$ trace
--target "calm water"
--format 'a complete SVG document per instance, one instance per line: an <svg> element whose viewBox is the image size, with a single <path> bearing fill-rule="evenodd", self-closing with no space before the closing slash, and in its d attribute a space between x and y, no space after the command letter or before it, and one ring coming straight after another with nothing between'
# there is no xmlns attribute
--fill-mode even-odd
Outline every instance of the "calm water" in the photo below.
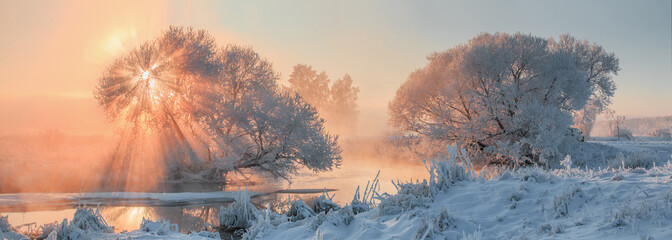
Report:
<svg viewBox="0 0 672 240"><path fill-rule="evenodd" d="M289 183L285 180L275 179L264 177L254 177L248 181L240 176L227 185L212 183L196 183L166 184L160 188L165 192L197 192L234 191L241 187L247 186L249 191L264 193L251 199L260 208L264 208L268 202L276 212L286 211L288 202L298 198L309 199L320 195L324 188L330 189L329 193L334 196L333 200L340 205L344 205L352 200L356 188L360 184L362 192L367 183L375 177L379 170L380 192L396 192L390 181L394 180L425 179L428 175L423 164L405 162L373 161L367 161L356 159L344 160L342 167L333 171L315 174L308 171L302 171ZM115 201L102 201L99 206L100 211L105 220L118 231L130 231L138 229L143 218L156 219L163 218L179 225L181 232L201 231L206 229L210 226L218 226L219 206L227 206L229 202L217 201L173 203L169 205L153 204L128 204L120 205ZM6 209L0 208L0 215L8 215L10 223L14 226L33 223L39 226L47 223L60 222L65 218L71 219L76 209L76 203L65 203L21 209ZM88 202L90 206L97 205L95 199Z"/></svg>

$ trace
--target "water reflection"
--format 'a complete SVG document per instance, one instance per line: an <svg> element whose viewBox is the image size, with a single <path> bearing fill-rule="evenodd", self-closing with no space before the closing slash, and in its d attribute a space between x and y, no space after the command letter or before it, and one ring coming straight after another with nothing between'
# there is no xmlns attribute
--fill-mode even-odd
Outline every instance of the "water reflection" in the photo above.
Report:
<svg viewBox="0 0 672 240"><path fill-rule="evenodd" d="M161 206L118 206L104 205L98 206L100 213L110 226L114 227L115 232L130 231L139 229L142 222L143 218L155 220L164 219L169 221L178 225L180 232L186 233L199 231L210 230L219 225L219 218L220 206L227 207L231 202L202 203L201 203ZM41 226L48 223L61 222L65 219L71 220L77 207L65 206L61 206L62 209L55 209L47 211L9 212L0 213L3 216L7 215L9 221L13 226L17 226L32 223L37 226ZM273 211L284 213L288 210L289 201L294 201L298 199L303 199L309 201L320 194L315 193L273 193L262 195L252 198L252 202L260 209L265 209L268 203Z"/></svg>
<svg viewBox="0 0 672 240"><path fill-rule="evenodd" d="M111 225L115 227L115 231L131 231L139 229L143 218L156 220L159 219L164 219L168 220L172 223L178 224L180 231L185 233L189 232L206 230L212 226L218 226L219 205L205 205L201 206L188 206L178 207L168 206L146 207L105 207L101 209L101 214L106 221Z"/></svg>
<svg viewBox="0 0 672 240"><path fill-rule="evenodd" d="M240 176L235 176L226 185L222 183L164 183L160 188L162 192L195 192L236 191L240 187L247 186L249 191L265 193L252 198L253 203L260 209L265 209L267 204L276 212L284 213L288 210L289 202L300 198L309 203L316 197L321 195L322 189L326 188L335 190L330 194L335 194L334 201L340 205L344 205L351 202L357 186L365 187L368 181L372 180L380 169L380 191L393 193L396 191L390 181L395 180L426 179L428 174L423 164L410 161L395 161L349 158L344 161L342 167L333 171L315 174L307 170L301 171L290 183L284 180L265 176L248 175L247 178ZM227 206L231 203L220 201L195 201L166 205L152 205L142 204L120 206L121 201L97 201L101 203L99 208L103 217L117 232L138 230L143 218L156 220L162 218L179 225L180 231L184 233L207 230L214 226L219 226L219 214L220 206ZM60 222L65 218L72 219L78 203L68 203L55 206L50 205L46 208L7 209L1 211L14 211L1 213L0 215L9 215L10 224L15 226L33 222L40 226L47 223ZM88 206L95 206L96 200L91 198ZM291 193L285 193L289 189Z"/></svg>

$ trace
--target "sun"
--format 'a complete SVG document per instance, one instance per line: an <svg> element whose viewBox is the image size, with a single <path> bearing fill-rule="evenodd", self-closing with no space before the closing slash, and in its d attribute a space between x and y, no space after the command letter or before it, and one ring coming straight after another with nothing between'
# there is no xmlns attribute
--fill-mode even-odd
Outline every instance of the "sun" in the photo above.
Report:
<svg viewBox="0 0 672 240"><path fill-rule="evenodd" d="M141 79L144 80L148 80L150 76L150 75L149 71L143 70L141 75Z"/></svg>
<svg viewBox="0 0 672 240"><path fill-rule="evenodd" d="M152 104L156 106L161 100L162 93L158 86L156 79L154 78L149 70L140 69L140 73L137 78L138 84L142 84L146 90L146 92L150 98Z"/></svg>
<svg viewBox="0 0 672 240"><path fill-rule="evenodd" d="M143 70L140 76L140 79L146 82L149 89L150 90L153 92L157 91L156 86L156 81L150 74L149 70Z"/></svg>

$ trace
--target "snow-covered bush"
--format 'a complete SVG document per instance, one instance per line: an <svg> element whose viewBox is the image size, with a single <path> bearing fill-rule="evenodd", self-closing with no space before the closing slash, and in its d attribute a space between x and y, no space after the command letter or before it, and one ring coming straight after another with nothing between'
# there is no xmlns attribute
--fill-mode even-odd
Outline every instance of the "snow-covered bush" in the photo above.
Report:
<svg viewBox="0 0 672 240"><path fill-rule="evenodd" d="M59 229L59 225L58 222L53 222L55 223L51 223L45 224L39 228L41 228L41 235L36 238L41 239L45 239L49 237L49 234L50 236L52 232L57 233L55 232Z"/></svg>
<svg viewBox="0 0 672 240"><path fill-rule="evenodd" d="M429 174L429 181L426 180L413 182L409 181L403 183L398 180L392 183L398 192L393 195L387 194L383 194L376 198L381 200L378 205L379 215L395 214L419 207L425 207L433 201L433 196L438 193L446 190L456 183L463 181L475 181L479 178L474 169L466 152L462 149L458 152L457 147L454 145L448 147L446 156L440 154L435 158L425 162L426 169Z"/></svg>
<svg viewBox="0 0 672 240"><path fill-rule="evenodd" d="M140 227L141 232L142 231L147 232L158 235L167 235L171 233L172 232L179 232L179 228L177 224L171 224L170 221L166 220L167 219L162 219L155 221L149 220L151 219L146 219L143 217Z"/></svg>
<svg viewBox="0 0 672 240"><path fill-rule="evenodd" d="M480 240L484 237L481 236L483 235L481 231L480 232L480 227L479 225L479 229L476 231L472 233L467 233L463 232L462 237L463 240Z"/></svg>
<svg viewBox="0 0 672 240"><path fill-rule="evenodd" d="M457 150L457 146L453 145L447 148L447 154L443 155L439 154L436 159L430 159L429 162L423 161L430 176L429 179L429 189L434 192L447 190L452 185L461 181L473 181L478 179L478 175L476 173L468 155L464 149Z"/></svg>
<svg viewBox="0 0 672 240"><path fill-rule="evenodd" d="M14 231L10 224L9 224L8 220L8 216L0 216L0 232L7 232Z"/></svg>
<svg viewBox="0 0 672 240"><path fill-rule="evenodd" d="M331 211L337 211L341 209L342 208L332 200L335 195L336 194L329 196L329 195L325 188L323 194L315 198L312 202L312 208L316 214L317 213L323 212L328 213Z"/></svg>
<svg viewBox="0 0 672 240"><path fill-rule="evenodd" d="M328 214L328 218L329 217L335 216L329 220L333 220L334 224L338 224L336 220L339 220L346 225L349 225L350 223L354 218L355 214L353 210L352 206L346 206L338 210L337 214Z"/></svg>
<svg viewBox="0 0 672 240"><path fill-rule="evenodd" d="M501 180L505 180L512 177L520 179L522 181L531 181L539 183L552 181L555 176L542 168L537 166L531 166L529 167L519 168L514 171L506 172L498 177Z"/></svg>
<svg viewBox="0 0 672 240"><path fill-rule="evenodd" d="M242 236L242 239L248 240L264 237L265 233L274 229L279 225L288 221L288 218L273 211L271 211L271 207L270 203L267 203L267 207L265 211L260 211L257 215L256 220L245 232Z"/></svg>
<svg viewBox="0 0 672 240"><path fill-rule="evenodd" d="M113 230L102 217L97 209L94 213L93 209L87 208L77 208L75 213L71 222L66 219L61 223L57 231L58 240L64 239L71 240L88 239L92 237L90 235L98 233L112 233Z"/></svg>
<svg viewBox="0 0 672 240"><path fill-rule="evenodd" d="M456 217L449 213L447 209L442 207L440 211L436 214L429 213L429 215L425 215L424 219L419 222L418 227L414 236L414 239L460 239L464 237L467 239L481 239L480 227L478 227L472 222Z"/></svg>
<svg viewBox="0 0 672 240"><path fill-rule="evenodd" d="M637 220L650 220L654 225L664 226L669 224L672 219L672 191L667 191L667 192L653 198L641 200L634 199L634 198L611 210L607 216L602 221L603 228L614 227L635 227Z"/></svg>
<svg viewBox="0 0 672 240"><path fill-rule="evenodd" d="M575 128L571 127L573 128L570 128L568 133L566 134L569 136L575 139L579 142L584 142L585 140L585 138L583 134L580 129Z"/></svg>
<svg viewBox="0 0 672 240"><path fill-rule="evenodd" d="M379 216L397 214L419 207L429 207L429 205L432 201L432 196L431 191L426 181L413 183L412 182L400 183L393 183L397 190L396 194L392 195L385 193L381 195L380 202L377 206Z"/></svg>
<svg viewBox="0 0 672 240"><path fill-rule="evenodd" d="M450 215L446 209L441 209L441 211L435 216L422 222L419 226L414 239L425 239L432 238L432 235L439 234L444 231L448 230L452 230L456 228L456 218Z"/></svg>
<svg viewBox="0 0 672 240"><path fill-rule="evenodd" d="M568 216L570 211L570 207L569 207L571 200L575 197L579 196L583 196L583 191L579 186L575 185L571 185L566 187L563 187L563 191L561 195L555 197L553 201L554 210L555 218Z"/></svg>
<svg viewBox="0 0 672 240"><path fill-rule="evenodd" d="M617 169L621 168L624 169L647 168L652 167L656 159L655 155L645 151L639 151L641 152L627 153L620 153L613 159L609 163L609 167Z"/></svg>
<svg viewBox="0 0 672 240"><path fill-rule="evenodd" d="M353 199L350 204L352 208L353 213L356 214L367 211L370 209L375 207L374 198L379 197L376 191L379 189L379 182L378 178L381 171L378 171L377 175L372 181L368 181L365 189L364 190L363 195L360 195L360 186L358 186L353 197Z"/></svg>
<svg viewBox="0 0 672 240"><path fill-rule="evenodd" d="M220 228L226 231L235 231L241 229L247 229L253 224L256 219L258 211L255 206L251 203L249 195L246 188L243 190L239 189L234 199L234 202L226 208L220 206L220 216L219 214Z"/></svg>
<svg viewBox="0 0 672 240"><path fill-rule="evenodd" d="M397 189L397 194L408 195L412 195L427 198L433 197L435 193L428 183L424 178L421 183L418 179L414 184L412 181L402 182L397 181L396 183L392 181L393 186Z"/></svg>
<svg viewBox="0 0 672 240"><path fill-rule="evenodd" d="M287 215L291 221L297 221L312 217L316 215L312 208L305 203L304 203L302 199L299 199L291 203L291 207L287 213Z"/></svg>
<svg viewBox="0 0 672 240"><path fill-rule="evenodd" d="M29 239L28 237L24 235L17 232L16 233L16 229L11 226L8 221L8 216L0 216L0 239L15 240L25 240Z"/></svg>

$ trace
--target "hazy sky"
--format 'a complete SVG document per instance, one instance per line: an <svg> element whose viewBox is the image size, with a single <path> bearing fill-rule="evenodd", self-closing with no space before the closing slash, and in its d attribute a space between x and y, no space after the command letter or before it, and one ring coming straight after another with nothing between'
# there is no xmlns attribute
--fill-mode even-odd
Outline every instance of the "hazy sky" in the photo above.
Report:
<svg viewBox="0 0 672 240"><path fill-rule="evenodd" d="M637 116L672 115L672 30L671 1L473 1L466 2L438 1L222 1L203 2L187 1L166 2L160 1L92 1L88 2L50 1L0 1L0 133L34 133L48 128L82 134L108 131L104 118L91 93L98 77L108 63L121 53L155 36L169 25L191 26L211 32L221 45L229 43L248 45L272 62L285 83L293 65L300 63L312 65L314 69L326 71L333 80L349 73L360 88L361 129L370 135L387 131L387 103L412 71L426 64L426 56L435 51L441 51L465 42L480 32L521 32L543 37L555 37L565 33L600 44L619 58L622 70L615 78L618 89L612 106L618 115Z"/></svg>

